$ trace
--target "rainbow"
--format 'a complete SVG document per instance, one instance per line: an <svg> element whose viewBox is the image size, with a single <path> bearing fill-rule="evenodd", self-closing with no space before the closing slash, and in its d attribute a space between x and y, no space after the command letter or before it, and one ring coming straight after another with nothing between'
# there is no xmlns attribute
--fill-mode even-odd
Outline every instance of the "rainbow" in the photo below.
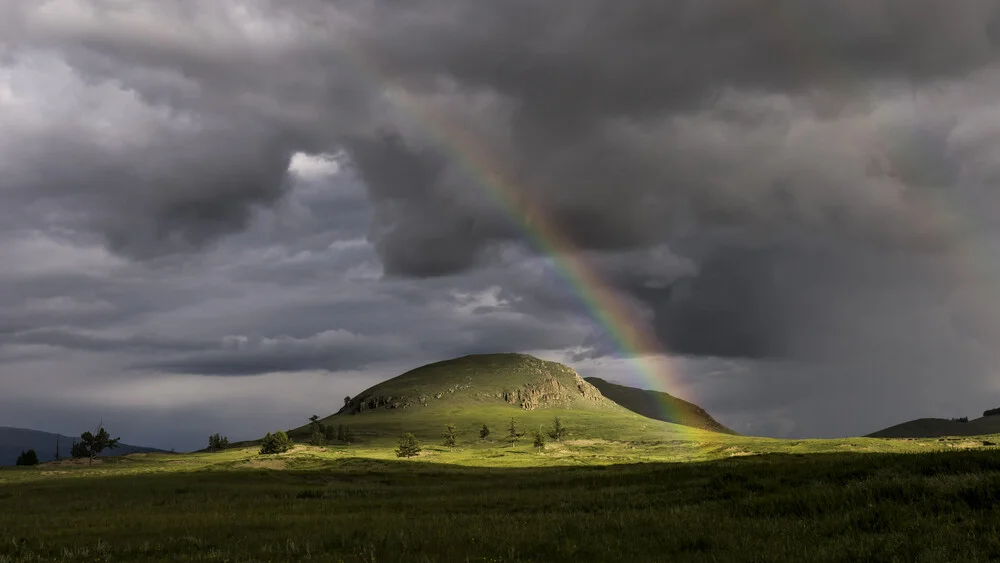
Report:
<svg viewBox="0 0 1000 563"><path fill-rule="evenodd" d="M622 297L585 258L541 206L527 198L524 190L517 187L503 171L504 167L478 139L464 130L458 123L406 96L405 105L410 117L474 182L512 221L526 236L533 248L550 259L558 275L574 293L596 323L611 337L622 359L628 361L636 375L652 390L680 388L677 372L650 325L641 318L638 309ZM352 47L346 50L353 58L347 62L371 78L378 88L393 89L393 80L360 48ZM682 421L686 415L667 403L660 403L658 407L668 420Z"/></svg>

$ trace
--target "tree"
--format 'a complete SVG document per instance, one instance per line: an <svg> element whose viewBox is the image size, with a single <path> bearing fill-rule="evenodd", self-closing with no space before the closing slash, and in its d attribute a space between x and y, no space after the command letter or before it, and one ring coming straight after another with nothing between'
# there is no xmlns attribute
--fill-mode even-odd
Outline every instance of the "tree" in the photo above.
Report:
<svg viewBox="0 0 1000 563"><path fill-rule="evenodd" d="M562 441L565 436L567 432L566 428L561 424L559 417L554 417L554 421L553 430L548 433L549 437L558 442Z"/></svg>
<svg viewBox="0 0 1000 563"><path fill-rule="evenodd" d="M456 444L456 427L452 424L447 424L445 432L442 436L444 439L443 445L449 448L454 448Z"/></svg>
<svg viewBox="0 0 1000 563"><path fill-rule="evenodd" d="M324 437L328 443L333 442L336 438L336 430L333 425L323 425L323 431Z"/></svg>
<svg viewBox="0 0 1000 563"><path fill-rule="evenodd" d="M401 438L399 442L399 446L395 451L397 457L402 457L409 458L417 455L421 450L419 443L414 435L410 433L405 433Z"/></svg>
<svg viewBox="0 0 1000 563"><path fill-rule="evenodd" d="M55 456L54 460L58 461L61 459L60 446L60 438L58 434L57 433L56 443Z"/></svg>
<svg viewBox="0 0 1000 563"><path fill-rule="evenodd" d="M94 459L99 456L101 452L107 449L114 449L118 447L120 438L116 438L112 439L107 431L101 425L95 433L87 432L81 433L81 441L78 446L73 446L81 448L72 456L76 457L88 457L91 466Z"/></svg>
<svg viewBox="0 0 1000 563"><path fill-rule="evenodd" d="M534 438L533 445L536 451L541 451L545 446L545 437L540 427L539 429L534 432Z"/></svg>
<svg viewBox="0 0 1000 563"><path fill-rule="evenodd" d="M326 442L322 423L319 422L319 417L316 415L312 415L309 419L311 432L310 443L315 446L323 446Z"/></svg>
<svg viewBox="0 0 1000 563"><path fill-rule="evenodd" d="M267 433L261 443L260 454L278 454L286 452L291 449L293 443L287 434L283 431L278 431L274 433Z"/></svg>
<svg viewBox="0 0 1000 563"><path fill-rule="evenodd" d="M345 433L344 424L339 424L337 430L336 439L341 442L346 441L345 438Z"/></svg>
<svg viewBox="0 0 1000 563"><path fill-rule="evenodd" d="M518 433L516 427L516 422L514 418L511 419L506 440L510 445L512 447L514 447L521 436L523 436L523 433Z"/></svg>
<svg viewBox="0 0 1000 563"><path fill-rule="evenodd" d="M18 466L30 466L37 465L39 461L37 454L34 449L30 449L26 451L22 451L17 459L15 464Z"/></svg>
<svg viewBox="0 0 1000 563"><path fill-rule="evenodd" d="M343 434L342 438L344 443L349 446L353 442L355 441L355 435L350 426L343 426Z"/></svg>
<svg viewBox="0 0 1000 563"><path fill-rule="evenodd" d="M485 441L489 435L490 433L489 427L484 423L481 428L479 434L481 440Z"/></svg>
<svg viewBox="0 0 1000 563"><path fill-rule="evenodd" d="M345 396L344 399L344 405L345 407L348 406L351 400L351 397L349 396Z"/></svg>
<svg viewBox="0 0 1000 563"><path fill-rule="evenodd" d="M219 451L227 449L229 445L228 437L220 435L218 432L214 434L209 436L209 449L212 451Z"/></svg>
<svg viewBox="0 0 1000 563"><path fill-rule="evenodd" d="M83 444L78 442L74 441L71 446L71 457L75 459L83 458L89 456L89 453L86 449Z"/></svg>

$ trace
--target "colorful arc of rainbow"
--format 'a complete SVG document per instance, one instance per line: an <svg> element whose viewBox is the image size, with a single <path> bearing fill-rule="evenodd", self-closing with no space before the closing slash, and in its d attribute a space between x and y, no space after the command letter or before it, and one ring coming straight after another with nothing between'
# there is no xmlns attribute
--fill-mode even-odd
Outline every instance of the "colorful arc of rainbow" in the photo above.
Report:
<svg viewBox="0 0 1000 563"><path fill-rule="evenodd" d="M649 324L640 319L635 311L586 260L573 243L556 225L540 206L536 205L499 171L503 167L490 159L489 153L475 137L418 105L410 102L411 115L417 118L435 143L449 151L455 160L492 201L508 215L528 238L535 250L551 259L558 274L577 296L594 320L606 331L622 354L634 367L640 377L655 389L665 384L672 387L677 376L667 361L657 362L648 356L668 358ZM673 411L667 403L659 403L659 408L668 419L677 420L682 413Z"/></svg>
<svg viewBox="0 0 1000 563"><path fill-rule="evenodd" d="M459 125L451 123L446 117L433 112L408 96L405 104L411 118L435 144L446 151L468 176L513 222L524 233L535 250L551 259L557 273L585 307L590 315L609 335L625 360L630 363L641 380L653 390L677 388L677 375L671 364L671 360L648 324L639 318L637 312L605 281L597 270L589 265L573 243L544 212L541 206L535 204L502 173L503 166L490 157L487 148ZM378 88L393 89L393 82L365 52L355 47L348 49L352 66L369 76ZM665 401L656 405L667 420L682 421L685 415ZM694 431L682 425L683 430Z"/></svg>

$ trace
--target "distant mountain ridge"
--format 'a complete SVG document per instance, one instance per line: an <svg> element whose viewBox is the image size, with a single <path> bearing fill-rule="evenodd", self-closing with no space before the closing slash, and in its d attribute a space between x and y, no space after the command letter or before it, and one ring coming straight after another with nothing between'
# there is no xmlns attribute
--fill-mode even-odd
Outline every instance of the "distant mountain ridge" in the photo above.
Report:
<svg viewBox="0 0 1000 563"><path fill-rule="evenodd" d="M738 434L715 420L709 413L699 406L662 392L641 389L612 383L597 377L586 377L586 381L595 387L607 398L632 411L645 417L721 433Z"/></svg>
<svg viewBox="0 0 1000 563"><path fill-rule="evenodd" d="M1000 433L1000 416L986 416L966 422L936 418L922 418L895 425L867 435L866 437L881 438L928 438L950 436L974 436Z"/></svg>
<svg viewBox="0 0 1000 563"><path fill-rule="evenodd" d="M21 452L33 448L37 454L40 462L54 461L55 457L56 443L58 437L61 458L70 458L70 447L74 441L79 441L79 436L72 437L59 434L14 427L0 427L0 466L14 465ZM124 444L120 444L117 448L102 453L102 457L126 455L136 453L161 452L165 450Z"/></svg>

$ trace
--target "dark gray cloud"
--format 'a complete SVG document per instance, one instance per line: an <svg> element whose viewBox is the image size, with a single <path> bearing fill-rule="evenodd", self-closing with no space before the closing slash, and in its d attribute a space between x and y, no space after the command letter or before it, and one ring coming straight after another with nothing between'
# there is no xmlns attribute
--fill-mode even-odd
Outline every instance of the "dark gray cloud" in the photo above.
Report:
<svg viewBox="0 0 1000 563"><path fill-rule="evenodd" d="M159 408L196 413L200 398L242 388L222 410L234 413L280 387L310 391L316 402L286 397L274 412L321 409L341 394L416 363L470 352L520 350L567 356L592 367L619 354L612 327L602 326L529 229L560 233L591 273L605 280L634 325L647 325L667 350L689 366L683 383L730 427L776 434L851 434L905 416L956 410L997 392L991 370L1000 331L995 248L1000 170L1000 5L988 0L787 0L583 1L527 2L248 0L124 3L14 0L0 5L0 386L17 380L17 400L58 409L97 389L117 389L115 402L86 404L125 412L156 394ZM836 413L881 407L880 416L836 417ZM821 410L823 397L838 397L842 411ZM67 393L60 401L45 391L54 384Z"/></svg>

